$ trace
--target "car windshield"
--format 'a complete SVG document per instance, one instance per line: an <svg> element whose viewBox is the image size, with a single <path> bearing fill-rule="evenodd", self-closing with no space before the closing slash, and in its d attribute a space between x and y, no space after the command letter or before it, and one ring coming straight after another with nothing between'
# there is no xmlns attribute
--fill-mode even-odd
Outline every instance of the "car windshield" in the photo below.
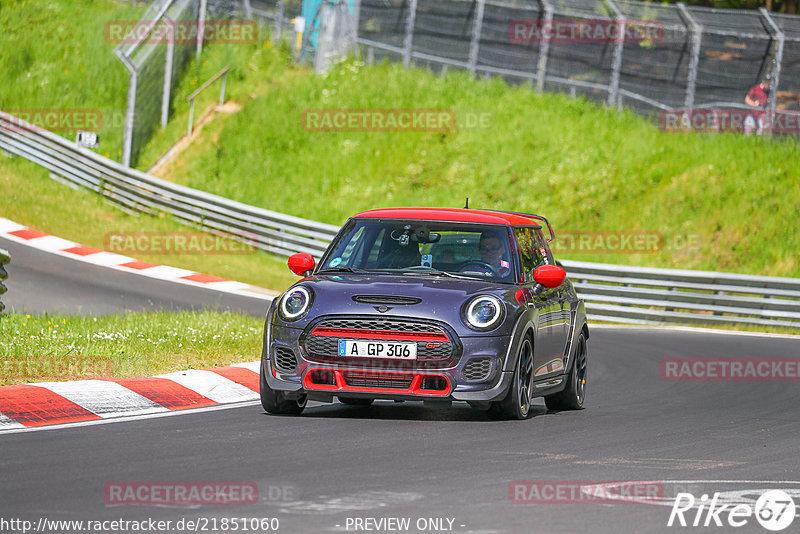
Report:
<svg viewBox="0 0 800 534"><path fill-rule="evenodd" d="M352 220L343 230L334 242L332 248L325 257L318 273L337 273L356 272L422 274L475 278L503 282L513 282L515 263L512 259L509 230L503 226L451 222L386 220Z"/></svg>

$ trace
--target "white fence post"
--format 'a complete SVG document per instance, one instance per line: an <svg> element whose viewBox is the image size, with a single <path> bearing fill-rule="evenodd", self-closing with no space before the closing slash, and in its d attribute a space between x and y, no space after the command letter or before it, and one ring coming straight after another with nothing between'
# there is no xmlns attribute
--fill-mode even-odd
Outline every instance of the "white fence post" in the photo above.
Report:
<svg viewBox="0 0 800 534"><path fill-rule="evenodd" d="M485 0L476 0L476 7L475 18L473 28L473 32L470 44L468 67L471 73L475 72L478 59L478 55L480 44L480 38L482 30L483 21L485 6Z"/></svg>
<svg viewBox="0 0 800 534"><path fill-rule="evenodd" d="M406 34L404 40L403 66L407 68L410 65L413 41L413 36L415 21L418 0L410 0L409 11L406 27Z"/></svg>
<svg viewBox="0 0 800 534"><path fill-rule="evenodd" d="M539 48L537 71L537 91L542 92L544 88L547 64L550 44L550 40L552 32L547 32L546 31ZM545 12L544 21L544 27L551 27L552 25L554 10L553 5L547 0L541 0Z"/></svg>
<svg viewBox="0 0 800 534"><path fill-rule="evenodd" d="M605 0L610 9L614 12L618 30L617 41L615 45L611 79L609 85L609 93L607 103L608 106L619 105L619 84L625 35L625 26L626 22L623 14L613 0Z"/></svg>
<svg viewBox="0 0 800 534"><path fill-rule="evenodd" d="M687 83L686 91L684 101L684 108L688 110L693 110L696 90L696 85L703 30L701 25L694 19L684 3L678 3L677 7L687 28L690 32L692 45L690 61L688 66Z"/></svg>

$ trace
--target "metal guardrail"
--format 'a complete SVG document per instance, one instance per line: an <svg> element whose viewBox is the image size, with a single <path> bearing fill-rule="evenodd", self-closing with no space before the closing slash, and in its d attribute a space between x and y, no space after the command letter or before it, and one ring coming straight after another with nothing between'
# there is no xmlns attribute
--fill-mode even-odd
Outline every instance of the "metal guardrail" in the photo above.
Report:
<svg viewBox="0 0 800 534"><path fill-rule="evenodd" d="M77 147L73 142L0 111L0 148L28 159L48 169L59 180L95 191L128 210L152 214L167 213L184 222L238 236L257 247L274 253L287 255L297 252L307 252L318 257L323 253L338 227L263 209L169 182L127 167L84 148Z"/></svg>
<svg viewBox="0 0 800 534"><path fill-rule="evenodd" d="M745 275L707 271L649 268L571 261L562 261L578 293L586 302L587 312L592 319L639 324L743 324L800 328L800 279Z"/></svg>
<svg viewBox="0 0 800 534"><path fill-rule="evenodd" d="M304 252L320 257L339 227L266 210L172 183L124 166L0 111L0 149L22 156L50 170L55 179L96 191L125 209L153 214L162 212L170 214L182 222L245 237L259 248L282 255ZM647 268L573 261L562 261L579 294L585 301L590 319L637 324L743 324L800 328L800 279L743 275L704 271Z"/></svg>
<svg viewBox="0 0 800 534"><path fill-rule="evenodd" d="M0 249L0 297L6 293L7 289L3 282L5 280L8 278L8 274L4 266L10 262L10 257L9 252L3 249ZM0 313L2 313L6 306L0 300Z"/></svg>

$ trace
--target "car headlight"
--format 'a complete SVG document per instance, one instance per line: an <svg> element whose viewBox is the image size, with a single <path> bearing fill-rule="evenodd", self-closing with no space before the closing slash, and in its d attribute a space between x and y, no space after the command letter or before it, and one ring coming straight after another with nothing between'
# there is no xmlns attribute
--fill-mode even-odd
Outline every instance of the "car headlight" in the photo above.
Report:
<svg viewBox="0 0 800 534"><path fill-rule="evenodd" d="M310 307L312 300L312 295L309 289L303 286L297 286L284 294L279 305L280 314L283 319L289 321L295 320L305 313Z"/></svg>
<svg viewBox="0 0 800 534"><path fill-rule="evenodd" d="M487 295L483 295L474 298L467 304L464 310L464 319L467 325L478 330L489 330L497 327L500 323L503 316L503 306L500 300L493 296Z"/></svg>

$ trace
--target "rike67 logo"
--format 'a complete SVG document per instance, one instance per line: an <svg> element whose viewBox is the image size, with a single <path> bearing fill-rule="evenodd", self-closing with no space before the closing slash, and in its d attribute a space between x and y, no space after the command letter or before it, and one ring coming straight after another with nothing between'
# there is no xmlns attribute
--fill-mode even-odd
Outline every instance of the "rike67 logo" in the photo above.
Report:
<svg viewBox="0 0 800 534"><path fill-rule="evenodd" d="M698 500L692 493L678 493L673 504L667 525L671 526L715 527L731 527L736 528L751 524L753 518L765 529L776 532L784 530L793 523L796 513L795 502L789 494L783 490L773 489L761 493L754 505L749 502L726 502L725 495L716 491L710 499L708 494L703 494Z"/></svg>

